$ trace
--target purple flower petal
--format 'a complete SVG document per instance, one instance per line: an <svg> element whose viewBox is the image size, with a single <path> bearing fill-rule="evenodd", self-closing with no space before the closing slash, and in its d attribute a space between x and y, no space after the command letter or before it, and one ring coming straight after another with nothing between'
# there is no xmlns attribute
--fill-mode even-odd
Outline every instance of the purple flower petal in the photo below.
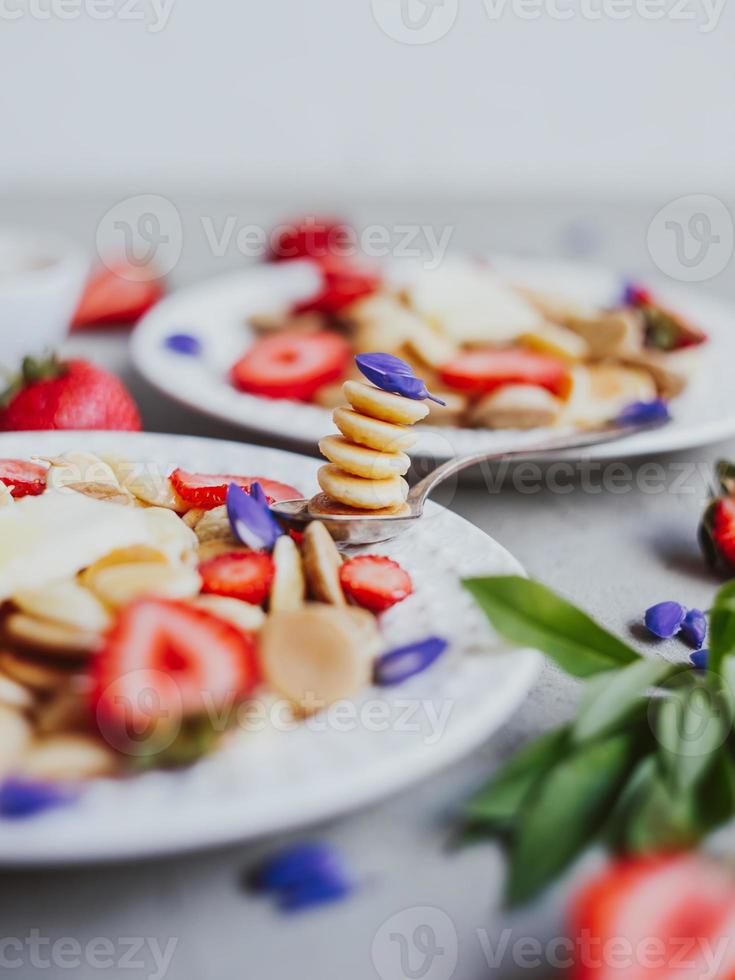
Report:
<svg viewBox="0 0 735 980"><path fill-rule="evenodd" d="M234 535L238 541L256 550L272 550L277 539L283 532L269 509L266 496L260 484L255 482L248 493L235 483L230 483L227 491L226 500L227 515Z"/></svg>
<svg viewBox="0 0 735 980"><path fill-rule="evenodd" d="M378 352L356 355L355 360L360 372L382 390L395 393L416 400L428 399L445 406L445 402L429 393L423 381L415 375L410 365L401 359L391 354Z"/></svg>
<svg viewBox="0 0 735 980"><path fill-rule="evenodd" d="M701 649L707 632L707 622L705 614L700 609L690 609L687 613L681 625L681 632L683 637L697 650Z"/></svg>
<svg viewBox="0 0 735 980"><path fill-rule="evenodd" d="M26 818L56 807L65 805L73 801L76 795L69 787L53 783L43 783L12 777L0 784L0 817L8 819L17 819Z"/></svg>
<svg viewBox="0 0 735 980"><path fill-rule="evenodd" d="M634 425L668 421L671 417L667 403L661 399L655 399L647 402L640 401L629 404L618 415L616 421L622 425Z"/></svg>
<svg viewBox="0 0 735 980"><path fill-rule="evenodd" d="M178 333L166 337L164 344L169 350L183 355L192 356L197 356L201 354L202 350L202 342L195 336L184 333Z"/></svg>
<svg viewBox="0 0 735 980"><path fill-rule="evenodd" d="M437 636L432 636L422 641L397 648L387 652L377 658L374 668L374 682L381 686L389 686L398 684L428 668L444 651L448 645L447 641Z"/></svg>
<svg viewBox="0 0 735 980"><path fill-rule="evenodd" d="M338 901L351 893L355 886L337 849L325 842L304 842L285 847L264 861L254 874L252 884L257 890L275 893L280 908L284 911L293 912L317 905Z"/></svg>
<svg viewBox="0 0 735 980"><path fill-rule="evenodd" d="M687 611L681 604L671 601L667 601L656 604L645 611L645 625L651 633L660 638L667 639L676 635L679 631L685 618Z"/></svg>
<svg viewBox="0 0 735 980"><path fill-rule="evenodd" d="M354 890L354 884L347 879L337 876L316 878L285 890L280 895L278 905L285 912L291 913L301 911L307 908L339 901L350 895Z"/></svg>
<svg viewBox="0 0 735 980"><path fill-rule="evenodd" d="M705 649L698 649L690 655L690 661L693 667L699 670L707 670L708 666L709 650Z"/></svg>
<svg viewBox="0 0 735 980"><path fill-rule="evenodd" d="M275 891L296 887L316 878L344 875L344 865L340 854L335 848L325 842L301 842L282 849L264 861L256 871L254 881L256 888L265 891Z"/></svg>

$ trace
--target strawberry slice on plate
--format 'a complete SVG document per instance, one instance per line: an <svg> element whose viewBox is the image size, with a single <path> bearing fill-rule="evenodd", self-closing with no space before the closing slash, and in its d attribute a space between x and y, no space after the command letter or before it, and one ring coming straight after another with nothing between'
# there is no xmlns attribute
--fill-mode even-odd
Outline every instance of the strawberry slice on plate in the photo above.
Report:
<svg viewBox="0 0 735 980"><path fill-rule="evenodd" d="M175 727L182 718L202 714L211 706L228 705L243 699L252 691L259 679L255 639L208 612L177 600L146 598L135 601L123 609L92 664L93 690L92 698L100 731L118 748L150 738L162 727Z"/></svg>
<svg viewBox="0 0 735 980"><path fill-rule="evenodd" d="M275 573L275 565L271 555L265 552L234 552L216 556L200 564L198 570L202 580L202 592L239 599L255 605L261 605L269 594Z"/></svg>
<svg viewBox="0 0 735 980"><path fill-rule="evenodd" d="M246 353L232 368L231 377L236 387L249 393L268 397L308 401L324 385L337 380L344 374L350 355L350 349L346 340L338 334L330 331L318 331L310 333L284 333L256 340Z"/></svg>
<svg viewBox="0 0 735 980"><path fill-rule="evenodd" d="M258 476L248 476L225 474L210 474L192 473L178 468L170 474L171 484L179 497L192 508L209 509L225 504L228 485L233 482L249 493L253 484L258 482L266 494L269 504L285 500L303 498L302 493L290 485Z"/></svg>
<svg viewBox="0 0 735 980"><path fill-rule="evenodd" d="M46 488L46 469L42 466L24 460L6 458L8 459L0 459L0 482L11 488L11 494L15 498L31 495L40 495Z"/></svg>
<svg viewBox="0 0 735 980"><path fill-rule="evenodd" d="M568 980L663 980L707 977L711 980L733 980L735 976L735 943L727 941L735 928L735 880L727 868L697 854L668 854L621 859L607 868L577 894L571 910L571 938L575 943L576 963Z"/></svg>
<svg viewBox="0 0 735 980"><path fill-rule="evenodd" d="M99 325L133 323L163 297L164 291L161 279L152 278L150 268L140 267L122 261L109 266L105 265L94 273L87 284L72 322L72 330Z"/></svg>
<svg viewBox="0 0 735 980"><path fill-rule="evenodd" d="M293 308L294 313L316 312L335 314L356 301L376 291L381 283L381 276L375 272L335 256L329 256L318 261L322 277L322 284L320 289L315 295L295 304Z"/></svg>
<svg viewBox="0 0 735 980"><path fill-rule="evenodd" d="M454 389L479 395L488 393L504 385L513 384L536 385L547 389L554 394L563 396L568 391L568 371L563 361L553 357L528 351L508 348L478 348L464 352L442 366L439 373L443 382Z"/></svg>
<svg viewBox="0 0 735 980"><path fill-rule="evenodd" d="M414 591L410 575L395 561L384 556L374 555L361 555L346 561L340 568L340 582L346 595L356 603L374 612L381 612L404 599Z"/></svg>

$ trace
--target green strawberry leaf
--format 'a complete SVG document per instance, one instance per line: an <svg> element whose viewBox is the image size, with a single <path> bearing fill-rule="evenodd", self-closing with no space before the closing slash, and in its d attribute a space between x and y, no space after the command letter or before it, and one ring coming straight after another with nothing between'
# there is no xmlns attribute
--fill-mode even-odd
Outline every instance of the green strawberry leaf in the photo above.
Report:
<svg viewBox="0 0 735 980"><path fill-rule="evenodd" d="M668 777L672 792L688 792L694 790L712 765L718 751L726 741L730 725L730 713L722 695L708 687L698 686L686 690L677 691L670 694L660 707L656 724L656 731L663 773Z"/></svg>
<svg viewBox="0 0 735 980"><path fill-rule="evenodd" d="M735 652L735 579L722 586L716 595L710 613L709 636L709 670L720 674L723 658Z"/></svg>
<svg viewBox="0 0 735 980"><path fill-rule="evenodd" d="M660 659L640 659L625 668L600 674L585 682L578 716L573 728L573 739L577 742L598 737L624 722L638 708L645 709L645 703L642 698L648 688L662 681L678 667Z"/></svg>
<svg viewBox="0 0 735 980"><path fill-rule="evenodd" d="M735 465L728 460L720 459L715 465L715 473L722 493L727 496L731 496L735 491Z"/></svg>
<svg viewBox="0 0 735 980"><path fill-rule="evenodd" d="M512 853L507 895L509 903L514 905L527 901L536 895L570 864L600 830L634 760L634 740L626 735L618 735L606 740L583 745L572 755L560 761L527 800L520 815Z"/></svg>
<svg viewBox="0 0 735 980"><path fill-rule="evenodd" d="M464 579L463 584L470 591L497 631L512 642L543 651L570 675L583 678L637 661L640 657L632 648L600 626L586 614L539 583L519 576L501 576Z"/></svg>
<svg viewBox="0 0 735 980"><path fill-rule="evenodd" d="M696 796L690 792L684 793L673 792L667 781L655 765L646 769L630 807L623 834L624 850L629 853L645 853L691 846L702 836L702 831L698 824L696 808Z"/></svg>
<svg viewBox="0 0 735 980"><path fill-rule="evenodd" d="M568 744L569 729L565 728L548 733L519 751L468 804L466 814L471 825L482 825L483 829L504 832L511 827L523 803L533 788L548 772L563 754Z"/></svg>

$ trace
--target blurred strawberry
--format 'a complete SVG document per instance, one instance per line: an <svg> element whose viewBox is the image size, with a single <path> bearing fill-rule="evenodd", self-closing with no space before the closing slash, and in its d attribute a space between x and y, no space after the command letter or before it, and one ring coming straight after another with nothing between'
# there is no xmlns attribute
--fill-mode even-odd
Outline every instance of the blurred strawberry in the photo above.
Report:
<svg viewBox="0 0 735 980"><path fill-rule="evenodd" d="M5 394L4 407L0 409L0 430L82 429L141 430L141 422L136 404L122 382L113 374L85 360L58 361L53 357L43 363L26 357L23 364L22 375Z"/></svg>
<svg viewBox="0 0 735 980"><path fill-rule="evenodd" d="M316 294L295 304L292 311L297 314L312 312L335 314L354 302L377 291L381 284L381 276L373 270L359 265L353 261L333 256L329 256L318 261L323 282Z"/></svg>
<svg viewBox="0 0 735 980"><path fill-rule="evenodd" d="M696 854L665 854L617 860L585 886L573 901L570 913L570 937L574 944L576 962L568 980L666 980L707 977L711 980L735 980L735 880L725 867Z"/></svg>
<svg viewBox="0 0 735 980"><path fill-rule="evenodd" d="M699 541L706 558L712 567L719 567L730 572L735 572L735 465L725 460L719 460L715 468L720 494L711 499L702 517L699 527Z"/></svg>
<svg viewBox="0 0 735 980"><path fill-rule="evenodd" d="M163 280L153 277L151 267L139 267L123 261L109 265L105 265L96 271L88 281L72 323L72 330L100 325L133 323L164 296Z"/></svg>
<svg viewBox="0 0 735 980"><path fill-rule="evenodd" d="M347 227L340 219L309 216L293 223L281 226L278 234L274 239L269 257L271 261L280 261L298 258L311 258L319 260L329 256L339 242L344 242Z"/></svg>

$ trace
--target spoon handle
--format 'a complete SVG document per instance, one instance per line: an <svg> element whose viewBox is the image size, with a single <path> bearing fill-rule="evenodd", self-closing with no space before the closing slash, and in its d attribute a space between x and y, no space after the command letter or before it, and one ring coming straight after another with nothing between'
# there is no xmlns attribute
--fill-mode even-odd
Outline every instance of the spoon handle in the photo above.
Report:
<svg viewBox="0 0 735 980"><path fill-rule="evenodd" d="M452 458L441 464L410 488L407 500L412 509L420 512L425 501L434 488L455 474L469 467L485 462L507 460L528 457L535 457L546 452L594 446L617 440L644 431L659 427L666 422L657 421L651 423L628 425L608 425L603 428L589 430L585 432L567 433L527 447L496 450Z"/></svg>

